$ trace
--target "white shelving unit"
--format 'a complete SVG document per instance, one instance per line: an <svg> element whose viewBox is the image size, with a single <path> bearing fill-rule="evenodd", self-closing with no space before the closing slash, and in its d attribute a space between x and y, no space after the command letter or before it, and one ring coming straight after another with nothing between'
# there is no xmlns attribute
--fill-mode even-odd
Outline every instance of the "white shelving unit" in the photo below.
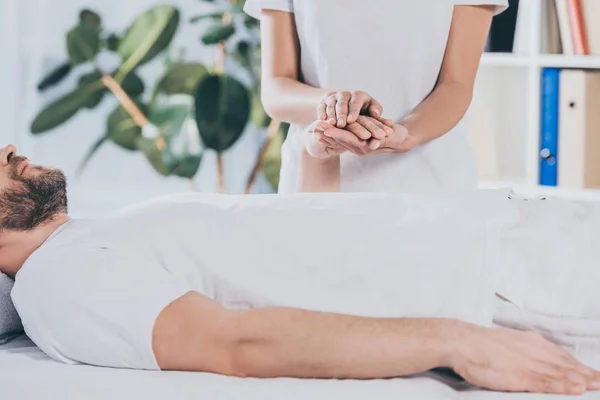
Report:
<svg viewBox="0 0 600 400"><path fill-rule="evenodd" d="M483 55L477 80L472 108L475 114L484 115L488 121L486 126L493 131L486 140L493 142L493 145L475 146L481 164L496 165L494 173L481 175L481 187L512 187L519 192L529 195L550 195L563 197L600 200L600 190L571 190L538 186L540 114L540 85L542 69L546 67L591 69L600 69L600 56L577 56L557 54L544 54L542 42L543 18L548 4L546 0L522 0L530 4L531 9L528 16L527 48L519 54L487 53ZM476 137L479 133L480 126L471 126L471 136Z"/></svg>

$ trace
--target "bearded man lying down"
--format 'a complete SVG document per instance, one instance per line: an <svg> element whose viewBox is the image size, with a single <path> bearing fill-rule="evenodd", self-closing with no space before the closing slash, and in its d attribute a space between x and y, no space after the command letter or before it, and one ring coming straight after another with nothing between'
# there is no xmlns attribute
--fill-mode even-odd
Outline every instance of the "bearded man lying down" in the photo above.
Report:
<svg viewBox="0 0 600 400"><path fill-rule="evenodd" d="M175 195L143 203L97 219L72 219L67 214L66 180L61 170L33 165L11 145L0 150L0 270L16 279L12 297L28 336L50 357L65 363L136 369L201 371L243 377L354 378L382 378L407 376L438 368L450 368L473 385L494 390L575 394L600 389L600 373L581 363L566 350L537 333L493 327L495 295L494 281L505 278L494 265L494 220L509 201L492 192L448 196L307 194L287 196L227 196L192 194ZM329 182L309 182L312 189L330 190Z"/></svg>

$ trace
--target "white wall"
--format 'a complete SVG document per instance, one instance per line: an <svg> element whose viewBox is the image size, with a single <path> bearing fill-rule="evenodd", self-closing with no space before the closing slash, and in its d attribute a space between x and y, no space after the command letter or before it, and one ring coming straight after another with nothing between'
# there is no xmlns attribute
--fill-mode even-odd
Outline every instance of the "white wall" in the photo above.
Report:
<svg viewBox="0 0 600 400"><path fill-rule="evenodd" d="M105 116L115 107L115 100L106 95L101 105L92 111L82 111L73 119L51 132L35 137L29 133L30 121L43 104L60 93L73 87L66 82L42 95L36 92L36 84L45 72L66 59L65 32L76 23L79 10L84 7L92 8L102 16L105 29L121 31L145 9L162 2L147 0L0 0L0 53L2 57L0 64L0 120L3 128L0 132L0 143L15 143L21 152L36 163L60 167L67 175L69 182L71 209L75 215L87 215L99 213L157 195L190 190L189 182L176 178L162 178L155 173L141 154L129 153L108 143L96 156L80 179L74 176L76 167L89 147L104 131ZM262 139L261 133L250 129L237 144L224 156L227 191L233 193L242 191ZM186 47L186 58L211 62L214 52L201 46L200 39L201 28L187 23L190 16L206 11L208 4L197 0L172 0L168 3L179 7L183 17L173 45ZM214 191L216 187L215 155L209 153L203 161L196 181L202 191ZM156 61L140 70L146 82L150 84L161 69L161 61ZM261 180L257 190L269 191L269 185ZM111 64L111 60L104 59L100 62ZM76 73L72 74L71 81L75 80Z"/></svg>

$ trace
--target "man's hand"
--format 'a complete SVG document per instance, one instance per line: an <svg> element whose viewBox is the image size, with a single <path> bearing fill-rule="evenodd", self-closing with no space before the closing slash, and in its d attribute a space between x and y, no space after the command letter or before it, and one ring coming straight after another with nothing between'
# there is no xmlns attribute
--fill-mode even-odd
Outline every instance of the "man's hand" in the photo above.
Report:
<svg viewBox="0 0 600 400"><path fill-rule="evenodd" d="M528 392L562 394L581 394L589 390L600 390L600 373L582 364L573 358L567 351L536 333L515 331L504 329L493 329L470 327L462 338L457 338L458 343L457 354L452 366L455 371L471 384L487 389L510 392Z"/></svg>
<svg viewBox="0 0 600 400"><path fill-rule="evenodd" d="M326 159L337 156L346 151L346 148L334 140L324 135L325 131L334 127L326 122L320 121L316 121L308 127L302 134L302 144L307 153L314 158L321 159Z"/></svg>
<svg viewBox="0 0 600 400"><path fill-rule="evenodd" d="M344 128L348 124L356 122L360 115L364 114L369 115L375 118L380 118L383 113L383 106L372 97L363 91L335 91L328 94L317 106L317 119L321 121L326 121L331 125L340 128Z"/></svg>

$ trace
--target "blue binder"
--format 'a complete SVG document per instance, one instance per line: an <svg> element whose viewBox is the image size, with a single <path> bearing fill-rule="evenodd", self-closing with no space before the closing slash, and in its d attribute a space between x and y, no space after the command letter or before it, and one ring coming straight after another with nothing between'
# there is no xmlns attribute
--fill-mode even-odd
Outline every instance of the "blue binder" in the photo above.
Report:
<svg viewBox="0 0 600 400"><path fill-rule="evenodd" d="M544 68L542 71L541 91L540 130L540 144L539 155L540 159L539 172L539 184L546 186L557 186L559 154L558 155L559 115L559 97L560 69L556 68Z"/></svg>

